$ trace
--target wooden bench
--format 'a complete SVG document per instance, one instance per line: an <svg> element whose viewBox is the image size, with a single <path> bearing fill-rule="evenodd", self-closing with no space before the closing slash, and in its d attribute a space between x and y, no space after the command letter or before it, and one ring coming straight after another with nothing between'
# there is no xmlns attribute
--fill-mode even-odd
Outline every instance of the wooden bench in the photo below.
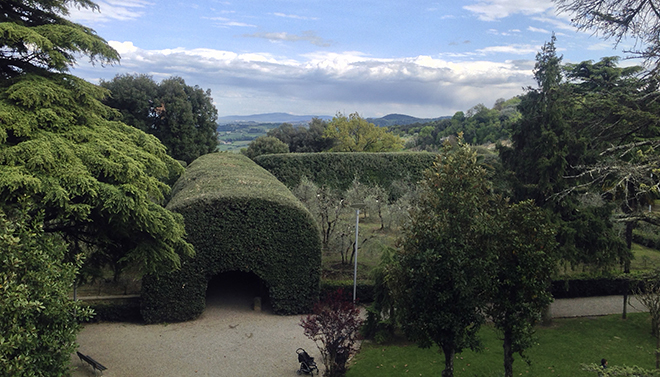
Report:
<svg viewBox="0 0 660 377"><path fill-rule="evenodd" d="M86 362L93 368L95 375L97 370L101 372L101 374L104 370L108 369L107 368L89 356L85 355L80 352L77 351L77 354L81 361L85 361Z"/></svg>

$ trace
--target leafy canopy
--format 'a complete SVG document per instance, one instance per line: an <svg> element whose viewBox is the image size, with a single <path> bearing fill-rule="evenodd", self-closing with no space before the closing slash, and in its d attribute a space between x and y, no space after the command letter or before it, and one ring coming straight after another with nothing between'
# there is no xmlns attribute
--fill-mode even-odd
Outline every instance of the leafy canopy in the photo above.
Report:
<svg viewBox="0 0 660 377"><path fill-rule="evenodd" d="M32 222L22 213L12 213L10 217L0 209L0 249L2 253L0 260L0 339L0 375L21 377L44 375L45 370L50 375L69 375L70 354L76 349L76 336L79 329L78 318L88 317L91 313L69 298L69 294L74 277L79 267L79 263L63 263L66 246L59 237L46 234L38 222Z"/></svg>
<svg viewBox="0 0 660 377"><path fill-rule="evenodd" d="M33 1L11 1L1 2L3 46L0 52L0 70L5 78L0 84L0 199L5 206L26 208L30 216L42 218L44 232L61 234L70 244L70 258L77 253L92 254L91 263L97 258L133 265L144 272L178 267L180 254L192 255L192 248L183 238L185 233L181 217L166 210L160 205L168 195L169 187L162 181L184 169L167 155L164 146L155 138L122 123L109 120L113 115L113 111L100 102L108 91L64 72L75 62L74 56L79 53L85 54L93 60L112 62L118 59L118 54L90 29L65 20L68 5L96 8L92 2L51 0Z"/></svg>
<svg viewBox="0 0 660 377"><path fill-rule="evenodd" d="M326 138L335 139L335 145L329 150L332 152L383 152L398 151L403 148L403 142L399 137L389 132L384 128L380 128L362 118L358 113L351 114L347 117L339 112L327 125L324 134Z"/></svg>
<svg viewBox="0 0 660 377"><path fill-rule="evenodd" d="M453 366L454 354L466 348L478 349L480 345L476 334L484 319L484 311L487 300L486 293L489 282L487 278L488 254L485 240L489 205L492 195L485 169L478 164L477 155L464 141L461 134L455 145L446 142L433 167L429 170L421 184L421 194L419 202L411 211L411 224L405 228L401 243L403 250L398 254L390 288L397 303L399 322L405 334L425 348L437 343L445 355L445 368L443 377L453 376Z"/></svg>
<svg viewBox="0 0 660 377"><path fill-rule="evenodd" d="M121 112L122 117L117 119L157 137L167 148L169 156L190 163L200 156L215 151L218 145L217 132L217 111L212 102L210 89L205 91L197 86L188 86L181 77L172 77L157 83L149 75L117 75L112 81L101 81L101 86L111 91L111 96L105 98L103 102Z"/></svg>

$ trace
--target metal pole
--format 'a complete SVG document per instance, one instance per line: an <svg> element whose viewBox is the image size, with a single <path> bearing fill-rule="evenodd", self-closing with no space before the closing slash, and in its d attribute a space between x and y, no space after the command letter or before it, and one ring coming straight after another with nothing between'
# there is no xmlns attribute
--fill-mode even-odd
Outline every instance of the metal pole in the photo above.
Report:
<svg viewBox="0 0 660 377"><path fill-rule="evenodd" d="M357 275L357 267L358 245L358 241L359 221L359 217L360 209L356 207L356 223L355 238L354 265L354 275L353 298L353 303L357 302L356 301L356 297Z"/></svg>

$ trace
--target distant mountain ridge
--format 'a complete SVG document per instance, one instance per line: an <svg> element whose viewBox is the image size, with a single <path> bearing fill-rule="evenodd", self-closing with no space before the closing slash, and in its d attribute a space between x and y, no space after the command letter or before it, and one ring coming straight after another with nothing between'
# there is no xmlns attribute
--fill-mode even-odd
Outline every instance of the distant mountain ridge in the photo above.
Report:
<svg viewBox="0 0 660 377"><path fill-rule="evenodd" d="M237 116L239 115L218 117L218 124L247 123L288 123L297 124L310 122L314 118L319 118L325 120L330 120L334 117L323 115L296 115L278 112L279 113L271 113ZM449 117L445 116L436 118L418 118L402 114L389 114L380 118L365 118L369 122L379 126L405 125L415 123L423 123Z"/></svg>
<svg viewBox="0 0 660 377"><path fill-rule="evenodd" d="M295 115L287 113L267 113L263 114L258 114L242 116L235 115L231 116L218 117L218 124L241 123L305 123L309 122L314 118L319 118L325 120L331 120L333 116L315 115Z"/></svg>

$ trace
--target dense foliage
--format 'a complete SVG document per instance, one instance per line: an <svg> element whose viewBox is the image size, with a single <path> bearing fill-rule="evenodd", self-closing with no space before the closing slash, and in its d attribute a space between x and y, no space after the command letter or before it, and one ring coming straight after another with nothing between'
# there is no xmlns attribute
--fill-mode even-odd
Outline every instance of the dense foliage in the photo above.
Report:
<svg viewBox="0 0 660 377"><path fill-rule="evenodd" d="M241 150L241 153L249 158L253 159L258 156L265 154L272 154L289 153L289 146L277 138L270 136L262 136L257 138L249 144L247 148Z"/></svg>
<svg viewBox="0 0 660 377"><path fill-rule="evenodd" d="M334 140L334 144L330 150L332 152L389 152L398 151L403 148L403 141L397 136L387 131L387 129L378 127L362 118L358 113L353 113L348 116L338 113L327 125L324 132L324 137Z"/></svg>
<svg viewBox="0 0 660 377"><path fill-rule="evenodd" d="M492 234L489 257L493 259L489 272L491 277L491 290L489 302L486 312L496 328L501 331L503 342L505 377L513 377L514 352L525 358L524 351L533 345L534 326L541 320L541 313L552 303L552 296L549 289L552 277L557 263L555 234L556 230L547 219L547 213L534 205L533 201L529 200L510 205L503 205L496 214L491 229Z"/></svg>
<svg viewBox="0 0 660 377"><path fill-rule="evenodd" d="M362 322L360 318L360 309L348 299L342 289L328 294L325 298L314 305L313 312L301 319L300 325L304 330L304 334L315 342L322 356L325 367L324 376L329 377L343 376L346 371L346 365L349 357L357 351L357 340Z"/></svg>
<svg viewBox="0 0 660 377"><path fill-rule="evenodd" d="M80 260L73 263L63 262L67 247L58 236L45 234L40 223L32 221L21 213L13 213L9 216L0 210L0 249L2 253L0 260L0 340L0 375L20 377L25 376L68 375L70 356L77 346L75 342L79 327L78 318L84 319L91 314L89 310L83 310L78 303L70 300L69 294L76 273L80 265Z"/></svg>
<svg viewBox="0 0 660 377"><path fill-rule="evenodd" d="M327 127L327 122L319 118L313 118L308 127L299 126L295 127L288 123L283 123L278 127L268 131L267 136L272 136L287 144L291 153L302 153L323 152L332 148L336 140L323 136Z"/></svg>
<svg viewBox="0 0 660 377"><path fill-rule="evenodd" d="M318 299L321 257L321 245L318 227L307 210L276 178L244 156L226 153L213 153L201 157L192 163L174 187L173 196L167 208L182 214L189 234L188 240L195 246L196 258L185 258L179 271L146 276L142 281L142 312L146 322L182 321L197 317L204 309L207 283L215 275L229 271L251 272L258 276L267 287L273 310L277 313L299 313L309 310Z"/></svg>
<svg viewBox="0 0 660 377"><path fill-rule="evenodd" d="M435 154L414 152L400 153L309 153L269 155L258 156L254 161L274 175L289 188L299 186L304 176L319 186L327 186L344 190L348 189L356 179L364 185L379 186L389 192L391 196L396 198L402 195L392 184L397 181L418 182L423 176L423 171L431 166L435 158Z"/></svg>
<svg viewBox="0 0 660 377"><path fill-rule="evenodd" d="M442 377L453 377L454 355L467 348L478 349L479 343L476 334L485 319L484 312L488 298L488 249L485 243L487 230L490 225L487 221L491 193L485 170L477 161L477 155L459 138L456 146L446 143L433 167L427 171L422 185L419 203L411 211L412 222L403 230L402 250L397 256L390 288L395 298L399 323L405 334L421 346L426 347L436 344L442 351L445 357L445 367Z"/></svg>
<svg viewBox="0 0 660 377"><path fill-rule="evenodd" d="M91 29L82 25L71 22L65 18L69 13L69 7L74 6L98 10L98 6L90 0L5 0L0 3L0 78L9 79L29 73L41 74L47 71L65 72L76 63L76 57L82 55L89 57L90 61L103 64L119 62L119 54Z"/></svg>
<svg viewBox="0 0 660 377"><path fill-rule="evenodd" d="M113 111L99 102L108 92L74 76L45 70L66 70L77 53L84 53L96 59L116 60L118 54L90 29L69 22L60 17L70 5L96 7L89 1L11 1L1 3L7 22L2 24L2 28L17 28L23 32L10 34L12 43L3 48L5 72L12 72L0 85L0 199L6 206L27 207L30 216L40 216L43 220L44 231L61 233L69 243L70 258L79 253L92 254L86 265L111 263L123 266L130 264L143 271L177 268L180 255L192 255L192 248L183 238L184 230L181 218L160 206L170 189L163 181L183 170L180 165L166 154L163 146L157 139L127 125L109 120ZM34 40L41 33L50 38Z"/></svg>
<svg viewBox="0 0 660 377"><path fill-rule="evenodd" d="M212 102L210 89L205 91L198 86L188 86L181 77L172 77L157 83L149 75L119 75L110 81L102 81L100 85L111 91L111 95L104 100L105 104L119 110L122 115L119 120L155 136L168 148L168 154L174 158L189 163L203 154L214 152L218 145L217 130L217 111Z"/></svg>
<svg viewBox="0 0 660 377"><path fill-rule="evenodd" d="M496 328L502 332L505 376L512 376L513 353L522 354L524 350L532 345L533 326L540 319L542 311L551 302L550 285L552 273L557 262L555 251L555 228L547 221L546 214L531 201L510 204L494 191L475 150L469 147L459 135L455 144L446 142L433 167L427 171L421 185L420 198L411 211L411 221L404 229L401 241L402 248L388 265L381 268L379 281L388 288L375 287L380 297L376 297L370 315L370 324L378 330L375 320L380 316L387 327L387 318L396 317L398 324L407 336L425 347L435 344L441 348L445 358L444 376L453 376L454 354L466 349L480 349L476 333L486 318L492 320Z"/></svg>
<svg viewBox="0 0 660 377"><path fill-rule="evenodd" d="M611 221L613 206L588 195L569 194L579 182L568 178L579 173L580 166L594 162L597 157L598 148L591 143L597 138L593 128L581 126L579 120L587 113L586 109L577 105L591 103L585 100L585 93L576 92L573 81L567 82L561 64L561 58L556 53L554 35L551 42L545 44L537 57L535 72L538 88L528 88L519 107L522 117L512 125L511 147L499 146L500 154L504 167L511 172L509 177L513 190L512 200L517 201L531 199L552 214L558 227L557 239L560 247L560 258L574 265L588 265L598 269L605 269L621 260L630 259L630 253L625 248ZM595 87L591 94L602 95L602 91Z"/></svg>
<svg viewBox="0 0 660 377"><path fill-rule="evenodd" d="M439 149L446 138L455 136L462 132L465 140L472 145L478 145L495 142L510 138L510 125L521 118L517 106L520 102L520 97L515 97L508 100L498 99L491 110L482 104L475 105L465 113L461 111L455 113L452 117L439 119L423 123L415 123L403 125L390 126L390 131L394 133L413 137L406 143L406 149L417 150L435 151Z"/></svg>

